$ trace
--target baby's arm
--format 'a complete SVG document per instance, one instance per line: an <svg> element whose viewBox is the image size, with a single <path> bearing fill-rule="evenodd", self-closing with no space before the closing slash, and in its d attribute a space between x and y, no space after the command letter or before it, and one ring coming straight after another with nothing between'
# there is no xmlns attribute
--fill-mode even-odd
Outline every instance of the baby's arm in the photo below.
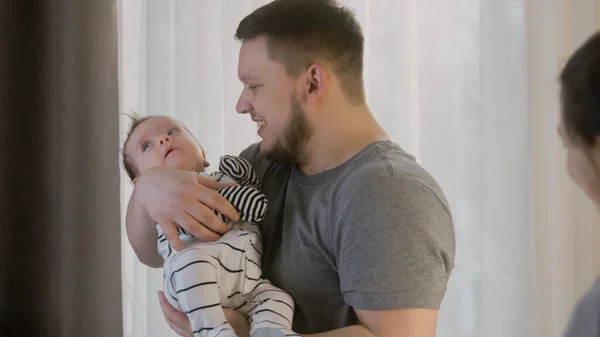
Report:
<svg viewBox="0 0 600 337"><path fill-rule="evenodd" d="M137 201L136 193L133 193L128 205L126 219L126 229L129 240L140 262L148 266L158 268L162 267L163 261L156 248L156 240L157 234L154 221L150 217L146 211Z"/></svg>

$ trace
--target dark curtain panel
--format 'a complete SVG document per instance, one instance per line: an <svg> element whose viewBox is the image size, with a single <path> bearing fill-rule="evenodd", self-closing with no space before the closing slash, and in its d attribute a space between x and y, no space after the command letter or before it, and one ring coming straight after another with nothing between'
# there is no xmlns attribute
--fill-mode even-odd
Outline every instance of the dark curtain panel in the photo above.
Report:
<svg viewBox="0 0 600 337"><path fill-rule="evenodd" d="M23 336L92 336L122 336L122 323L118 142L117 14L116 0L0 0L0 337Z"/></svg>

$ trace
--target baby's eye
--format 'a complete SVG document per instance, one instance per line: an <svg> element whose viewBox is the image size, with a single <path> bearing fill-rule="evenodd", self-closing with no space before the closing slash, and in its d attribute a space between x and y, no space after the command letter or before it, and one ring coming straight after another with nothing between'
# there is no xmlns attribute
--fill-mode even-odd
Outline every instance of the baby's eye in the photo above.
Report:
<svg viewBox="0 0 600 337"><path fill-rule="evenodd" d="M168 135L170 136L177 132L179 130L175 128L174 128L168 131Z"/></svg>
<svg viewBox="0 0 600 337"><path fill-rule="evenodd" d="M150 145L148 142L146 142L142 144L142 151L144 152L149 149Z"/></svg>

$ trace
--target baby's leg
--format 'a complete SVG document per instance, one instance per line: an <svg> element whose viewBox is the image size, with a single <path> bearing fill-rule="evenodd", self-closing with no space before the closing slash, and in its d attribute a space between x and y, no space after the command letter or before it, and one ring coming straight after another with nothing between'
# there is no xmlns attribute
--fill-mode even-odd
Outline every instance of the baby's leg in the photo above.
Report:
<svg viewBox="0 0 600 337"><path fill-rule="evenodd" d="M250 293L246 295L247 303L239 310L250 318L252 337L267 337L300 336L292 331L292 322L294 311L294 302L288 294L274 286L268 280L259 280Z"/></svg>
<svg viewBox="0 0 600 337"><path fill-rule="evenodd" d="M200 249L194 248L189 248L180 252L171 262L166 285L168 292L166 296L176 300L180 304L181 310L188 316L195 337L231 337L236 336L232 328L225 318L220 300L218 281L218 263L209 255Z"/></svg>

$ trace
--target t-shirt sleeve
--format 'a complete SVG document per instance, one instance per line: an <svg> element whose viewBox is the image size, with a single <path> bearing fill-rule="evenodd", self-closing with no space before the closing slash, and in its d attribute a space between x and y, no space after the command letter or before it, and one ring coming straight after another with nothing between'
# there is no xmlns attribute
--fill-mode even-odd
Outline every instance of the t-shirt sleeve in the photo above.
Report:
<svg viewBox="0 0 600 337"><path fill-rule="evenodd" d="M453 226L451 216L446 206L429 187L418 181L396 176L386 176L356 189L335 226L332 234L341 289L346 303L355 308L370 310L378 310L398 308L439 308L446 291L447 282L454 262L455 246Z"/></svg>

